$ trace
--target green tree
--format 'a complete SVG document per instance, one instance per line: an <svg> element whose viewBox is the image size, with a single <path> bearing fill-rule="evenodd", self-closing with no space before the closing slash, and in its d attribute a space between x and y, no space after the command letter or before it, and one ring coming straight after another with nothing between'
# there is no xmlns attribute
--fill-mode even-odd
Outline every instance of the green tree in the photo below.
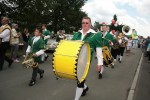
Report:
<svg viewBox="0 0 150 100"><path fill-rule="evenodd" d="M81 8L87 0L2 0L0 3L0 17L3 16L8 16L11 20L13 22L17 23L21 26L26 27L34 27L37 25L44 23L50 25L50 27L54 30L64 29L67 31L69 31L73 29L77 29L80 27L81 23L81 19L83 16L87 16L87 14L86 13L81 11Z"/></svg>

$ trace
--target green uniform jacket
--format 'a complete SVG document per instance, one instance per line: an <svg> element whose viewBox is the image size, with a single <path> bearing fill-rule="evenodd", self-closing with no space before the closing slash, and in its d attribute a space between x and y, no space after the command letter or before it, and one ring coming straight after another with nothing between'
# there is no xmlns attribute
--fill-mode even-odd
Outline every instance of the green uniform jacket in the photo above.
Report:
<svg viewBox="0 0 150 100"><path fill-rule="evenodd" d="M33 44L34 37L29 39L29 44L31 47L31 54L33 54L37 52L42 49L45 49L45 45L44 41L40 36L40 39ZM43 61L41 59L41 55L37 57L34 57L35 62L42 63Z"/></svg>
<svg viewBox="0 0 150 100"><path fill-rule="evenodd" d="M102 41L103 41L102 45L105 46L110 47L109 42L108 44L108 40L112 41L113 43L114 39L113 35L108 32Z"/></svg>
<svg viewBox="0 0 150 100"><path fill-rule="evenodd" d="M50 35L50 31L48 30L44 31L41 33L46 36ZM47 43L48 39L45 39L44 42Z"/></svg>
<svg viewBox="0 0 150 100"><path fill-rule="evenodd" d="M94 50L98 47L102 47L102 38L101 33L96 33L98 34L92 33L88 33L84 36L83 40L84 42L88 42L90 46L91 50L91 57L92 57ZM82 33L78 32L74 33L74 35L72 39L73 40L81 40Z"/></svg>

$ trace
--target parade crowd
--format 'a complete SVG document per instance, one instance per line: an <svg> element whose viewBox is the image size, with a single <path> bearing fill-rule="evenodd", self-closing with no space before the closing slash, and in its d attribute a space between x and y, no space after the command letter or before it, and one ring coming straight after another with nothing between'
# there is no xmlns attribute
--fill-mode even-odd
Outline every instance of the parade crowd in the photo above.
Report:
<svg viewBox="0 0 150 100"><path fill-rule="evenodd" d="M145 38L141 36L133 36L135 35L128 36L123 32L121 32L117 31L113 33L109 30L109 26L105 23L103 23L102 27L100 27L98 32L96 32L92 29L91 28L91 19L88 17L83 17L81 24L82 24L82 29L74 33L73 38L70 40L75 41L81 41L88 42L90 46L91 50L91 59L94 54L96 54L96 59L93 60L97 60L96 70L98 74L98 79L102 79L103 78L104 66L115 68L115 63L118 61L120 64L123 60L123 56L131 56L132 50L133 49L140 49L144 53L145 57L148 57L148 61L146 62L150 63L150 37ZM11 67L13 63L18 63L23 61L19 58L25 59L27 56L31 56L34 58L34 62L35 62L32 68L33 69L31 79L29 82L29 86L31 86L35 85L37 80L36 78L39 73L41 79L42 77L43 79L44 71L43 69L42 69L38 67L43 65L41 64L48 59L49 55L46 51L46 46L49 39L52 38L52 32L49 31L46 24L42 24L41 26L35 27L34 32L29 32L29 28L24 28L23 32L20 31L19 26L17 23L12 23L10 26L9 22L9 18L5 17L3 17L1 21L2 26L0 28L0 71L2 71L4 66L4 62L7 61L8 63L8 67ZM77 81L77 86L76 90L75 99L73 100L79 100L81 96L85 96L87 91L89 90L89 87L85 84L86 80L85 78L82 82ZM65 40L66 38L65 34L65 30L59 30L56 35L57 35L56 40L58 42L60 42L60 40ZM21 53L22 57L17 56L21 47ZM106 51L103 51L104 46L106 49Z"/></svg>

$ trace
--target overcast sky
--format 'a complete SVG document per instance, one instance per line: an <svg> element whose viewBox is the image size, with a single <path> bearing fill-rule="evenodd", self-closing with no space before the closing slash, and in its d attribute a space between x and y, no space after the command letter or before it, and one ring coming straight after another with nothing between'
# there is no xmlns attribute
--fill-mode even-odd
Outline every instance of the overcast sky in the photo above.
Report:
<svg viewBox="0 0 150 100"><path fill-rule="evenodd" d="M89 17L91 17L93 24L96 20L97 21L101 23L101 22L105 22L109 24L110 24L112 19L113 19L113 15L116 14L118 18L118 23L122 24L121 23L129 25L131 28L135 28L137 31L138 35L141 35L145 37L150 36L150 0L88 0L86 4L81 9L87 13Z"/></svg>

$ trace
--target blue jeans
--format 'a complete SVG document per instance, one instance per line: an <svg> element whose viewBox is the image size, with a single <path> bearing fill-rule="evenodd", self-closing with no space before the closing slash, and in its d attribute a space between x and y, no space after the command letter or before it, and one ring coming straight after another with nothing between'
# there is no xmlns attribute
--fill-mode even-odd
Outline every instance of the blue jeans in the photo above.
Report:
<svg viewBox="0 0 150 100"><path fill-rule="evenodd" d="M14 61L17 57L19 46L18 44L12 44L11 53L11 57Z"/></svg>
<svg viewBox="0 0 150 100"><path fill-rule="evenodd" d="M26 51L28 46L28 43L24 42L22 43L24 43L23 48L23 55L26 55Z"/></svg>

